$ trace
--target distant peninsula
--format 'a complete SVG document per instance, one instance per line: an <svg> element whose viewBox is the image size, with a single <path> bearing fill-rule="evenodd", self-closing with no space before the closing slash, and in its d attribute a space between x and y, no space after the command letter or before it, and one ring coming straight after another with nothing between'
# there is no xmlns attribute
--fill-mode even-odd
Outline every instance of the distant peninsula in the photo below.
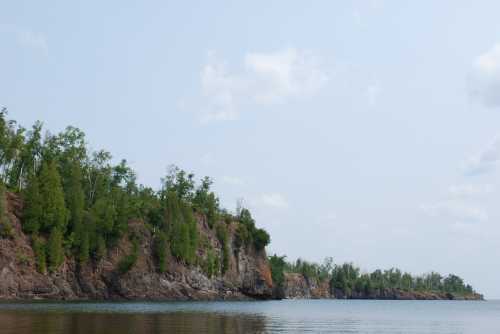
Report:
<svg viewBox="0 0 500 334"><path fill-rule="evenodd" d="M136 175L124 159L115 164L109 151L90 151L83 131L71 126L57 134L44 132L42 122L37 122L28 129L9 119L5 107L0 113L0 300L235 300L301 298L377 299L449 299L478 300L484 298L456 275L443 276L433 272L418 277L393 269L364 273L350 263L336 265L330 258L320 265L299 259L290 264L284 256L267 256L265 249L272 239L264 229L258 228L249 210L240 205L234 213L220 207L218 197L211 189L212 180L208 176L197 182L194 175L174 166L169 168L158 190L137 183Z"/></svg>

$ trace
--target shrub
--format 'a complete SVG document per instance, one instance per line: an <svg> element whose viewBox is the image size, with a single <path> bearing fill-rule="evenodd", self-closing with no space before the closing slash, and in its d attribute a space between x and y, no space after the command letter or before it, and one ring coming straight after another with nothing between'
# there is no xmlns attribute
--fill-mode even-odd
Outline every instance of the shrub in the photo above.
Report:
<svg viewBox="0 0 500 334"><path fill-rule="evenodd" d="M37 271L43 274L46 272L46 250L45 243L40 238L36 237L34 237L33 242L33 248L35 255Z"/></svg>
<svg viewBox="0 0 500 334"><path fill-rule="evenodd" d="M167 238L166 234L162 231L158 231L155 235L154 240L154 253L155 259L157 266L158 272L162 273L166 271L166 262L167 242Z"/></svg>
<svg viewBox="0 0 500 334"><path fill-rule="evenodd" d="M49 261L49 270L52 272L57 270L64 261L64 250L62 244L62 237L63 239L62 232L57 228L53 228L50 235L47 247L47 254Z"/></svg>
<svg viewBox="0 0 500 334"><path fill-rule="evenodd" d="M132 249L131 253L124 257L118 264L118 271L122 274L124 274L128 272L135 264L138 258L139 242L135 238L132 242Z"/></svg>
<svg viewBox="0 0 500 334"><path fill-rule="evenodd" d="M221 244L222 248L221 257L222 255L222 267L221 269L223 275L227 270L229 266L229 254L228 235L227 228L225 224L221 223L218 223L216 229L216 234L218 239Z"/></svg>

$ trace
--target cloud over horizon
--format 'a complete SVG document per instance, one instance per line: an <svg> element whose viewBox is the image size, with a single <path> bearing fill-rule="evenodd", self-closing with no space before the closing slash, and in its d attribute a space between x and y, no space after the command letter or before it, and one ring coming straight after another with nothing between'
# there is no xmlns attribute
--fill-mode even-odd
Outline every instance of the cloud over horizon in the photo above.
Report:
<svg viewBox="0 0 500 334"><path fill-rule="evenodd" d="M496 136L479 154L472 156L466 161L465 168L465 175L475 175L488 173L494 170L499 165L500 159L500 136Z"/></svg>
<svg viewBox="0 0 500 334"><path fill-rule="evenodd" d="M267 105L287 103L294 98L302 98L311 97L324 87L329 80L329 76L320 64L319 56L313 52L292 48L269 52L250 52L245 55L239 71L230 71L225 61L219 60L214 52L210 53L208 59L201 72L201 80L202 94L207 106L202 112L201 121L224 121L238 119L241 108L246 105Z"/></svg>
<svg viewBox="0 0 500 334"><path fill-rule="evenodd" d="M500 106L500 43L495 45L489 50L476 58L473 64L472 73L470 77L470 94L477 99L487 107L495 108Z"/></svg>

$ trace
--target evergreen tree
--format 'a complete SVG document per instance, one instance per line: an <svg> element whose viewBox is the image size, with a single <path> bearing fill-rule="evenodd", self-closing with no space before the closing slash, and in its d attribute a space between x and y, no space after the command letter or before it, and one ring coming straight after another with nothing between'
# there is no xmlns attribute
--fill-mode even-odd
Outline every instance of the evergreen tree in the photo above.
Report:
<svg viewBox="0 0 500 334"><path fill-rule="evenodd" d="M47 248L49 263L49 270L52 272L56 271L64 261L64 250L62 245L63 237L62 233L58 227L52 229L48 242Z"/></svg>
<svg viewBox="0 0 500 334"><path fill-rule="evenodd" d="M69 177L68 184L66 188L66 200L67 208L69 212L69 230L74 233L75 232L81 232L82 229L80 228L83 223L84 209L85 204L84 200L84 194L82 184L82 174L80 164L75 160L71 165L71 172L69 173Z"/></svg>
<svg viewBox="0 0 500 334"><path fill-rule="evenodd" d="M162 231L159 231L155 234L154 239L154 254L157 265L158 271L161 273L165 272L167 263L166 264L167 248L167 238L166 234Z"/></svg>
<svg viewBox="0 0 500 334"><path fill-rule="evenodd" d="M116 219L116 209L111 197L102 197L98 198L91 210L91 214L94 221L95 222L96 232L106 243L111 241L112 239L113 230Z"/></svg>
<svg viewBox="0 0 500 334"><path fill-rule="evenodd" d="M39 178L40 186L40 191L42 206L42 213L41 217L42 229L47 232L51 232L55 228L59 229L59 232L65 231L68 219L67 210L65 206L64 193L62 188L60 176L55 161L45 162L42 166Z"/></svg>
<svg viewBox="0 0 500 334"><path fill-rule="evenodd" d="M42 202L42 198L40 193L39 182L38 178L34 173L29 178L27 187L24 192L25 206L24 212L23 227L24 231L33 234L37 234L41 227L42 223L41 221L43 213Z"/></svg>
<svg viewBox="0 0 500 334"><path fill-rule="evenodd" d="M0 181L0 237L13 238L14 235L13 230L11 223L7 214L7 203L6 196L5 187Z"/></svg>
<svg viewBox="0 0 500 334"><path fill-rule="evenodd" d="M33 248L35 256L36 262L37 271L43 274L46 272L46 254L45 243L39 237L35 236L33 239Z"/></svg>
<svg viewBox="0 0 500 334"><path fill-rule="evenodd" d="M90 245L89 236L87 231L82 229L83 231L80 236L80 240L78 252L78 259L81 264L83 264L87 262L89 258L90 250Z"/></svg>

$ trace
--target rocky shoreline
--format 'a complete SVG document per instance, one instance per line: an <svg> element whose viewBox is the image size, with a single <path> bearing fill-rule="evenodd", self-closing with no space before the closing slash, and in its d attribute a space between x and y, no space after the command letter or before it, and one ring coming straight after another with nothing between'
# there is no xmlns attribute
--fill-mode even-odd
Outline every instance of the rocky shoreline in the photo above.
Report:
<svg viewBox="0 0 500 334"><path fill-rule="evenodd" d="M129 233L140 236L140 243L137 261L129 271L123 274L118 269L119 261L130 252L132 245L126 234L116 247L109 250L104 258L99 261L90 261L82 267L73 257L66 257L63 264L55 273L43 274L36 271L35 256L28 236L23 233L21 225L22 215L22 203L17 196L8 193L8 214L14 233L13 238L0 238L0 300L33 300L37 299L60 300L226 300L272 299L272 280L265 250L257 251L252 246L236 249L233 245L236 223L229 225L230 250L229 267L224 275L219 274L209 278L198 266L187 266L169 255L167 261L167 269L165 273L157 272L153 259L153 239L152 234L141 221L133 221L129 223ZM213 248L219 257L222 251L222 247L213 230L209 228L203 217L198 217L198 227L200 234ZM197 255L201 258L204 254L200 248Z"/></svg>
<svg viewBox="0 0 500 334"><path fill-rule="evenodd" d="M328 281L320 281L316 279L310 279L299 273L285 273L284 283L282 288L275 288L274 295L286 299L364 299L387 300L484 300L483 295L476 293L462 295L440 292L414 291L407 291L400 289L393 289L389 288L375 291L369 294L354 291L349 295L338 289L331 289Z"/></svg>
<svg viewBox="0 0 500 334"><path fill-rule="evenodd" d="M315 299L377 299L416 300L461 299L481 300L482 296L478 294L462 297L444 293L410 292L394 289L386 289L370 295L354 293L346 297L342 291L331 290L329 283L307 278L297 273L286 273L283 288L273 287L270 267L265 250L257 251L253 246L243 247L235 247L236 223L228 224L229 265L225 273L210 277L198 266L187 266L168 254L166 271L162 274L158 272L153 259L153 237L151 231L141 221L130 221L129 232L139 237L140 242L137 260L129 271L122 273L118 270L119 261L129 253L133 246L127 235L99 261L90 261L81 266L73 257L66 257L61 267L55 272L48 274L39 273L36 269L35 256L29 237L23 233L21 224L23 211L22 202L15 194L7 193L8 217L13 228L13 238L0 238L0 300L177 300L224 300ZM214 232L202 216L197 216L197 225L200 236L210 244L216 255L220 257L223 248ZM201 258L205 255L203 249L199 249L197 256Z"/></svg>

